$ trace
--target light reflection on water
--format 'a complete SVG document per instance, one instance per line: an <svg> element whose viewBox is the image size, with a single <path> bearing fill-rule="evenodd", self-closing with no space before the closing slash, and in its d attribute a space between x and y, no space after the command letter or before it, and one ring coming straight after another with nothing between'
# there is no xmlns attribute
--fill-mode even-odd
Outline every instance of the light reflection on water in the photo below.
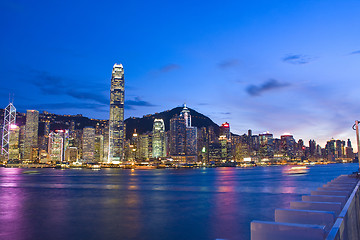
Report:
<svg viewBox="0 0 360 240"><path fill-rule="evenodd" d="M64 171L53 169L38 169L38 174L24 174L27 170L0 168L0 239L146 239L250 239L250 220L273 220L275 208L288 207L290 201L300 200L302 194L306 194L341 174L351 173L357 170L358 164L340 164L336 165L318 166L311 167L308 174L296 176L282 174L283 167L251 168L247 169L233 168L137 170L105 169L98 171L69 169Z"/></svg>

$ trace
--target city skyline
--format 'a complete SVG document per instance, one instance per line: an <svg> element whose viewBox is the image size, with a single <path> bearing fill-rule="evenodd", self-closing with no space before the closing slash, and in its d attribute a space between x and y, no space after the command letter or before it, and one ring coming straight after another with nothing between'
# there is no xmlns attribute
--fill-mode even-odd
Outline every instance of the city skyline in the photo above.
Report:
<svg viewBox="0 0 360 240"><path fill-rule="evenodd" d="M268 130L278 137L287 131L305 142L314 138L323 146L328 139L350 139L355 144L355 133L351 128L359 113L357 79L360 60L359 32L351 27L360 20L357 11L360 5L357 1L330 1L281 3L280 1L261 1L254 3L229 1L220 5L202 2L194 3L170 3L158 1L150 3L107 2L99 6L93 2L87 2L87 11L82 11L83 2L56 4L45 2L34 3L2 1L1 6L2 25L4 36L1 40L0 74L2 86L0 103L5 107L8 103L8 93L14 94L14 104L21 113L28 109L44 110L60 114L82 114L91 118L109 119L109 108L110 68L116 62L122 62L126 69L125 119L132 116L137 117L170 109L185 102L194 109L208 116L218 124L229 121L233 133L241 135L251 128L255 135ZM117 9L122 9L122 20L117 17ZM114 25L121 22L119 31L114 31ZM142 15L135 19L133 15ZM54 8L58 11L48 11Z"/></svg>

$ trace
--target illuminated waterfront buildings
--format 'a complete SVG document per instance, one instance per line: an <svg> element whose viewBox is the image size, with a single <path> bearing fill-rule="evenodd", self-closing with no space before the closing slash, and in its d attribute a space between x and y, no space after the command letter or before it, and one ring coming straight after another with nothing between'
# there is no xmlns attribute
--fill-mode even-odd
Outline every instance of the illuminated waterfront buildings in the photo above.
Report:
<svg viewBox="0 0 360 240"><path fill-rule="evenodd" d="M267 132L256 135L250 129L246 134L240 135L230 133L230 125L226 122L219 127L210 120L188 107L184 106L152 115L144 115L144 119L133 117L126 120L130 129L135 134L129 134L126 143L126 156L122 159L129 162L124 164L138 164L145 161L150 161L150 164L163 166L171 163L189 166L188 164L227 166L242 165L245 161L249 164L277 164L307 162L322 162L326 161L337 162L351 162L355 157L351 145L341 140L330 140L324 149L322 148L312 139L306 147L303 140L296 141L292 135L285 134L278 138ZM40 163L59 162L74 162L78 160L84 164L84 162L93 163L107 162L106 148L109 144L103 143L110 138L106 136L109 132L109 123L105 120L89 119L80 115L59 115L46 112L39 114L39 141L37 146L33 146L30 156L36 156L31 161L21 156L22 164ZM13 146L14 152L10 164L17 164L17 156L25 154L26 132L30 130L32 116L38 111L30 111L26 114L19 112L16 118L19 126L17 135L18 139ZM48 138L50 126L54 129L55 127L64 131L62 142L45 143L44 140ZM88 128L83 126L92 126L96 133L91 137L86 137ZM169 123L169 132L164 130ZM200 127L199 130L190 124ZM57 144L64 147L53 147ZM124 126L124 139L125 137L125 124Z"/></svg>
<svg viewBox="0 0 360 240"><path fill-rule="evenodd" d="M38 141L38 134L39 116L39 112L36 110L27 110L26 116L25 133L24 150L24 154L23 158L24 160L28 160L35 161L37 157Z"/></svg>
<svg viewBox="0 0 360 240"><path fill-rule="evenodd" d="M163 119L155 119L154 121L152 135L152 157L155 158L165 157L166 155L166 144L165 125Z"/></svg>
<svg viewBox="0 0 360 240"><path fill-rule="evenodd" d="M115 162L123 160L124 150L124 139L125 137L124 120L124 70L122 64L114 64L112 72L111 84L110 95L110 108L109 131L109 143L108 158L108 162Z"/></svg>

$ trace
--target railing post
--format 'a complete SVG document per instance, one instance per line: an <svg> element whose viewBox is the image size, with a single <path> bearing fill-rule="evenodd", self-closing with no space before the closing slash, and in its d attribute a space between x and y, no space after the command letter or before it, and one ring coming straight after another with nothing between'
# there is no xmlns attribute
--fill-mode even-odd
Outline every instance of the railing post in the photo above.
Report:
<svg viewBox="0 0 360 240"><path fill-rule="evenodd" d="M355 122L356 138L357 140L358 154L359 170L360 173L360 159L359 161L360 155L359 157L360 153L359 155L360 150L360 146L359 135L359 125L358 127L359 122L357 119Z"/></svg>

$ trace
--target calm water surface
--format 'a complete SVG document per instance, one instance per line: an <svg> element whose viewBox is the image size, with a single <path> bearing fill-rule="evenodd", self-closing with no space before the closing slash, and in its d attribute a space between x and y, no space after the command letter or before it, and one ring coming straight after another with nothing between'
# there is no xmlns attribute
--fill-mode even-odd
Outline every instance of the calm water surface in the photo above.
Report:
<svg viewBox="0 0 360 240"><path fill-rule="evenodd" d="M284 167L261 167L244 169L236 168L139 170L103 169L99 171L71 169L67 170L47 169L38 169L38 174L25 174L25 169L0 168L0 239L11 240L67 239L71 240L88 239L142 239L146 240L161 239L173 240L226 239L230 240L241 239L250 239L250 221L255 220L274 220L274 208L288 207L290 201L301 200L301 194L307 194L341 174L350 174L358 169L358 164L336 164L311 167L308 175L292 176L283 174Z"/></svg>

